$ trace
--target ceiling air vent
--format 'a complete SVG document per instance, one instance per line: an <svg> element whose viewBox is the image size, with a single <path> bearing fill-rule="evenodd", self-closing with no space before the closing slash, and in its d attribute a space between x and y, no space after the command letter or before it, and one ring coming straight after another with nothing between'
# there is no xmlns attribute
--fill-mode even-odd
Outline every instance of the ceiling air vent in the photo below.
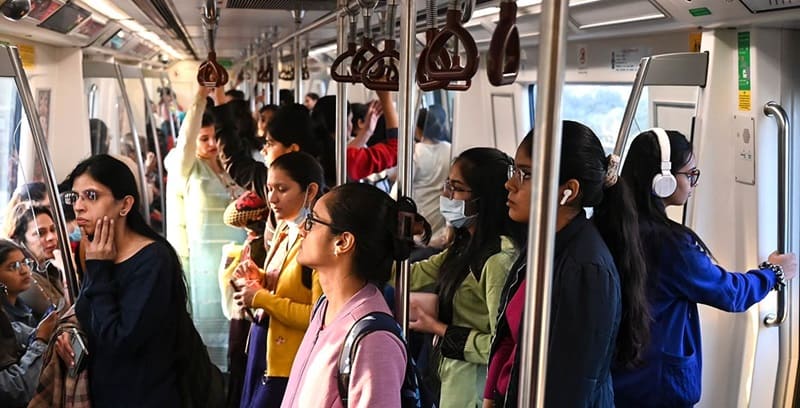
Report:
<svg viewBox="0 0 800 408"><path fill-rule="evenodd" d="M758 13L765 12L782 10L800 7L800 0L739 0L743 5L749 9L751 13Z"/></svg>
<svg viewBox="0 0 800 408"><path fill-rule="evenodd" d="M334 10L337 4L337 0L227 0L226 7L230 9L269 9L292 10L300 9L308 11L311 10Z"/></svg>

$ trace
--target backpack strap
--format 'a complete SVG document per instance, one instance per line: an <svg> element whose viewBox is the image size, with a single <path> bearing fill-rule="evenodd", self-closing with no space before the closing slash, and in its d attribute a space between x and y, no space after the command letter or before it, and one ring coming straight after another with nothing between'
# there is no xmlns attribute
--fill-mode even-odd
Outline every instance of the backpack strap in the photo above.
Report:
<svg viewBox="0 0 800 408"><path fill-rule="evenodd" d="M318 299L314 306L313 306L309 321L313 320L318 310L322 305L323 301L327 300L326 299L326 295L323 293Z"/></svg>
<svg viewBox="0 0 800 408"><path fill-rule="evenodd" d="M402 335L402 329L391 315L381 312L373 312L364 316L355 322L348 332L341 350L338 362L338 387L341 400L344 407L348 407L348 392L352 368L358 349L358 345L365 336L376 331L387 331L395 335L403 344L407 349L405 340ZM407 363L406 372L406 382L408 379L409 369L411 366ZM408 384L403 383L403 392ZM408 361L412 361L409 356Z"/></svg>

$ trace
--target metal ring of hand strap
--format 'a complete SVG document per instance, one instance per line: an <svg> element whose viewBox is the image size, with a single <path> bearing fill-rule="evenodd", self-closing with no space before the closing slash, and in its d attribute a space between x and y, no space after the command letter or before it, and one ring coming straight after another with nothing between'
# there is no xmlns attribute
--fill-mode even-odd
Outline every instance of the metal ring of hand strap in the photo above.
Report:
<svg viewBox="0 0 800 408"><path fill-rule="evenodd" d="M385 19L385 23L386 39L384 43L384 49L369 60L362 69L362 83L369 89L380 91L399 91L399 52L396 48L396 42L393 37L394 33L395 14L397 6L397 0L390 0L387 4L387 11Z"/></svg>
<svg viewBox="0 0 800 408"><path fill-rule="evenodd" d="M206 5L202 10L202 21L207 31L207 39L209 51L207 61L203 62L198 69L197 78L199 85L207 87L218 87L223 86L228 82L229 78L227 71L216 61L216 57L214 39L216 30L219 20L219 14L214 0L208 0Z"/></svg>
<svg viewBox="0 0 800 408"><path fill-rule="evenodd" d="M426 61L429 57L430 46L433 39L439 32L436 21L437 19L436 0L427 0L427 26L425 34L426 42L419 56L418 61L416 75L416 80L419 87L423 92L426 92L445 88L449 82L444 80L433 80L429 78L426 66ZM449 68L452 62L449 54L446 49L442 48L437 56L433 56L435 64L439 67L445 67Z"/></svg>
<svg viewBox="0 0 800 408"><path fill-rule="evenodd" d="M462 13L458 6L458 1L453 1L447 12L446 26L433 38L430 47L428 57L425 62L429 78L433 80L446 80L451 82L446 89L457 90L468 90L471 84L471 79L477 71L479 60L478 50L475 41L466 29L461 25ZM434 56L438 55L451 38L455 38L457 44L462 44L466 55L466 60L462 67L460 56L457 51L451 55L452 65L448 67L437 67ZM452 84L456 81L463 81L465 84Z"/></svg>
<svg viewBox="0 0 800 408"><path fill-rule="evenodd" d="M520 63L520 42L519 33L516 23L517 6L515 0L500 3L500 17L490 43L489 51L487 57L487 72L490 83L494 86L501 86L510 84L514 82L518 74Z"/></svg>
<svg viewBox="0 0 800 408"><path fill-rule="evenodd" d="M364 24L362 36L362 44L352 59L351 64L351 74L361 79L361 73L366 63L374 56L380 52L374 45L371 36L371 18L373 9L377 4L377 0L358 0L362 13Z"/></svg>
<svg viewBox="0 0 800 408"><path fill-rule="evenodd" d="M335 81L340 82L345 82L358 83L360 80L360 75L353 75L351 67L347 74L340 74L339 72L341 67L346 60L350 59L352 66L352 61L358 50L357 37L357 23L358 9L354 8L347 8L346 11L349 16L349 24L350 28L347 49L335 59L330 69L331 78Z"/></svg>

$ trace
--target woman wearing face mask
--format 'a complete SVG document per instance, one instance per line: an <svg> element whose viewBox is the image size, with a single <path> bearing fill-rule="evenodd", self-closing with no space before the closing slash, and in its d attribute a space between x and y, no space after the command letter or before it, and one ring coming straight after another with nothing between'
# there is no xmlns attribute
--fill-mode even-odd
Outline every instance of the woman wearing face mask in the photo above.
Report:
<svg viewBox="0 0 800 408"><path fill-rule="evenodd" d="M616 177L615 159L606 156L600 141L591 129L575 121L563 121L562 132L555 242L545 392L545 407L614 407L614 394L610 372L612 364L626 365L638 363L648 341L648 311L645 296L645 271L639 239L636 214L626 185ZM517 407L521 356L519 345L532 341L521 337L523 320L533 318L524 315L526 258L523 253L511 270L503 291L496 335L493 342L484 397L484 407ZM531 152L533 132L529 132L519 147L506 184L509 216L517 222L529 222L531 199ZM587 219L584 207L594 208L592 219Z"/></svg>
<svg viewBox="0 0 800 408"><path fill-rule="evenodd" d="M316 273L298 263L296 258L302 239L300 235L300 225L308 213L308 209L320 193L325 181L321 166L311 155L301 152L291 152L278 157L271 164L267 182L269 193L268 201L272 211L279 223L273 236L268 255L263 269L247 261L241 263L236 272L237 284L244 284L234 297L241 306L260 310L256 319L258 323L251 326L245 383L239 407L279 407L284 394L294 359L309 323L312 307L322 293ZM264 321L269 318L268 328L264 334Z"/></svg>
<svg viewBox="0 0 800 408"><path fill-rule="evenodd" d="M165 165L169 173L167 188L167 207L169 211L167 230L167 238L179 254L190 290L192 315L209 350L214 362L224 370L226 366L228 321L222 313L220 292L218 288L217 277L224 244L231 241L240 242L246 237L242 230L229 227L223 223L223 213L228 203L240 195L244 190L233 182L224 170L218 156L219 152L215 130L216 119L206 108L207 88L201 88L181 128L177 146L165 157Z"/></svg>
<svg viewBox="0 0 800 408"><path fill-rule="evenodd" d="M668 218L665 207L684 205L695 188L700 175L691 143L680 132L652 129L636 136L628 150L622 176L633 192L648 273L648 299L653 316L652 340L643 356L644 363L636 367L615 367L614 376L615 403L617 407L692 407L700 400L702 372L701 334L697 304L702 303L727 312L742 312L761 300L774 289L778 289L798 273L797 254L770 254L765 262L755 269L742 273L731 273L716 265L707 247L700 237L689 228Z"/></svg>
<svg viewBox="0 0 800 408"><path fill-rule="evenodd" d="M506 154L494 148L473 148L463 152L454 160L440 196L440 210L442 215L455 229L455 238L452 244L442 252L412 266L411 291L433 287L438 295L439 316L429 315L424 309L412 303L410 312L418 318L408 326L416 331L434 334L438 339L437 347L441 353L441 359L438 363L438 372L441 383L440 407L478 407L482 401L481 391L486 380L486 371L502 288L509 270L517 255L512 236L518 239L522 233L522 226L508 218L504 185L509 167L514 163Z"/></svg>
<svg viewBox="0 0 800 408"><path fill-rule="evenodd" d="M32 269L34 273L32 287L19 296L32 308L34 317L38 319L42 317L48 309L54 306L61 308L65 305L64 288L62 281L62 272L54 265L58 243L58 239L50 208L24 202L17 205L12 212L12 230L8 232L8 237L26 249L36 263Z"/></svg>

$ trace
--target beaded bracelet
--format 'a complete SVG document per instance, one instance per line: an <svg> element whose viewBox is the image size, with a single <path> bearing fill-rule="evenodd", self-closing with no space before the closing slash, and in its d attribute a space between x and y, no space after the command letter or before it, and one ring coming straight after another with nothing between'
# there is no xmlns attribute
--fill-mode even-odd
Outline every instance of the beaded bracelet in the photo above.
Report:
<svg viewBox="0 0 800 408"><path fill-rule="evenodd" d="M786 286L786 282L782 265L774 264L764 261L759 266L760 269L768 269L772 271L775 275L777 281L773 289L777 291L782 289Z"/></svg>

